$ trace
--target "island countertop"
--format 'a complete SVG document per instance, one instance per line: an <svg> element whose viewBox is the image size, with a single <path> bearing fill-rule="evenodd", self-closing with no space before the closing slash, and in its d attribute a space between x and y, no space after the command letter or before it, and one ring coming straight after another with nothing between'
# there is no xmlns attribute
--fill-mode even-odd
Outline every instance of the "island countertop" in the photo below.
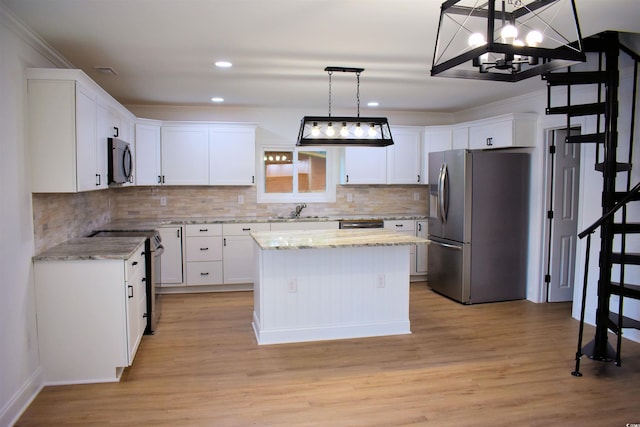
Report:
<svg viewBox="0 0 640 427"><path fill-rule="evenodd" d="M340 229L336 230L305 230L283 231L269 231L251 232L250 234L261 249L270 250L335 248L344 247L385 246L396 246L428 243L430 240L406 234L384 229Z"/></svg>

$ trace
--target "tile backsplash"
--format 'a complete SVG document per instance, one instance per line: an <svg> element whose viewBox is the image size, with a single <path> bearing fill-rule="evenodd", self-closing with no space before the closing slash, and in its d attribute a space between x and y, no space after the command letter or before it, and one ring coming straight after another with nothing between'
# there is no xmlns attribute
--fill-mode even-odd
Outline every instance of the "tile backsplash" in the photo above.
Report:
<svg viewBox="0 0 640 427"><path fill-rule="evenodd" d="M224 186L220 187L186 186L184 187L133 187L120 189L112 193L112 218L117 219L175 218L186 217L264 217L289 215L296 204L274 203L256 203L256 187L238 187ZM419 185L393 186L380 185L336 186L336 203L309 203L303 214L320 216L343 215L383 215L387 214L426 215L428 187ZM161 205L162 197L166 202L166 206ZM349 194L352 201L347 201ZM244 200L239 204L239 198Z"/></svg>
<svg viewBox="0 0 640 427"><path fill-rule="evenodd" d="M35 251L39 253L68 239L85 235L104 224L117 219L157 219L231 217L238 218L288 216L296 205L279 203L257 204L255 187L215 186L168 186L164 187L130 187L71 194L33 194L34 229ZM336 186L336 203L308 203L304 215L332 216L337 215L428 215L427 201L428 187L420 185L358 185L358 186ZM166 205L161 205L161 200L166 200Z"/></svg>

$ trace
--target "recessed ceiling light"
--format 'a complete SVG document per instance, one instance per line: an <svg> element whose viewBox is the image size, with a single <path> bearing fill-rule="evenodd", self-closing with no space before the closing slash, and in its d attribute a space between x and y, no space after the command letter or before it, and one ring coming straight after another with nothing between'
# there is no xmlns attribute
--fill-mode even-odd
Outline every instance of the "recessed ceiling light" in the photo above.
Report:
<svg viewBox="0 0 640 427"><path fill-rule="evenodd" d="M215 64L216 67L223 68L228 68L232 67L232 63L228 61L216 61Z"/></svg>
<svg viewBox="0 0 640 427"><path fill-rule="evenodd" d="M219 103L224 101L224 98L220 97L212 97L211 100L213 102Z"/></svg>
<svg viewBox="0 0 640 427"><path fill-rule="evenodd" d="M375 107L379 106L379 102L373 101L372 102L368 102L367 106L371 107Z"/></svg>

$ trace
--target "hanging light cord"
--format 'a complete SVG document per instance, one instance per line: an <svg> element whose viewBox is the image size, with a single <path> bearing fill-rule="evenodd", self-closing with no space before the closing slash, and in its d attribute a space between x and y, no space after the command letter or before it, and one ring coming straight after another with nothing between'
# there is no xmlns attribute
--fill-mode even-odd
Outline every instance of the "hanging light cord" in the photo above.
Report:
<svg viewBox="0 0 640 427"><path fill-rule="evenodd" d="M357 99L357 116L359 119L360 115L360 72L358 72L356 73L357 83L357 91L356 95Z"/></svg>
<svg viewBox="0 0 640 427"><path fill-rule="evenodd" d="M328 116L331 117L331 106L332 86L332 77L333 71L328 71L329 79L328 107Z"/></svg>

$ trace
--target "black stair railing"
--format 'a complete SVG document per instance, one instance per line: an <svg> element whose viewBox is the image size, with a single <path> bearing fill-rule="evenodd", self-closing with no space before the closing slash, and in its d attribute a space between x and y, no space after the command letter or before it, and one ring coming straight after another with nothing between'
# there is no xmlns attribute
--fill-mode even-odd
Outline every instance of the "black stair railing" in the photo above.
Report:
<svg viewBox="0 0 640 427"><path fill-rule="evenodd" d="M584 353L582 343L584 329L584 325L586 304L586 294L588 286L588 273L591 239L591 235L600 227L613 219L613 215L619 210L624 207L631 201L637 200L640 193L640 181L629 191L608 211L587 228L577 235L581 239L587 236L586 248L585 269L582 293L582 300L580 316L580 322L578 343L575 362L575 369L571 374L575 376L583 376L580 372L580 364L581 358ZM606 334L608 330L607 324L609 319L603 324L605 335L599 334L596 328L596 335L589 347L594 355L594 359L604 360L611 359L612 353ZM599 292L605 292L602 289L606 284L599 283ZM604 348L604 354L598 354L596 350L600 348ZM620 347L618 343L618 349L616 358L619 362L619 351ZM618 315L622 316L622 309ZM596 322L599 320L596 313Z"/></svg>

